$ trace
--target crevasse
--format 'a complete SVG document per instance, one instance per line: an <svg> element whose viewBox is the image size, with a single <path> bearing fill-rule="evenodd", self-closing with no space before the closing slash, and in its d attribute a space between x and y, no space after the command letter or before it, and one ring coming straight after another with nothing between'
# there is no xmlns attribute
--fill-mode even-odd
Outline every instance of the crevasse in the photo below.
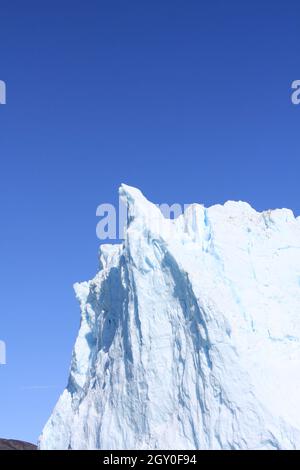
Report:
<svg viewBox="0 0 300 470"><path fill-rule="evenodd" d="M246 203L232 202L207 208L194 203L175 221L165 219L157 207L146 200L139 190L122 184L120 192L128 207L128 219L125 240L121 245L101 245L100 250L100 269L93 280L74 285L81 309L81 324L73 353L69 381L42 433L39 444L42 449L300 449L300 220L286 209L258 213Z"/></svg>

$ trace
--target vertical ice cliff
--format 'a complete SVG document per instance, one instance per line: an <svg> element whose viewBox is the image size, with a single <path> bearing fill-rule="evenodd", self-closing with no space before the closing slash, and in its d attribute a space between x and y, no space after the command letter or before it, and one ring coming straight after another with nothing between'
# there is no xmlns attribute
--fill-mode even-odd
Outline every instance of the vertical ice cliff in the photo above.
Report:
<svg viewBox="0 0 300 470"><path fill-rule="evenodd" d="M176 220L166 220L158 208L146 200L139 190L123 185L119 191L129 207L125 242L119 245L102 245L100 249L100 270L93 280L75 285L81 308L81 325L74 349L68 386L61 396L40 438L40 449L287 449L300 448L300 219L287 209L258 213L246 203L230 202L207 209L197 204L191 206Z"/></svg>

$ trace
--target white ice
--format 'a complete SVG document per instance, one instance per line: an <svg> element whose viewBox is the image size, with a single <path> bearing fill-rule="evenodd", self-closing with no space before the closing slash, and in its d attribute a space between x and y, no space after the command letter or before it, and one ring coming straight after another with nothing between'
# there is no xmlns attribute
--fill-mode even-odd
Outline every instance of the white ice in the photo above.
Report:
<svg viewBox="0 0 300 470"><path fill-rule="evenodd" d="M287 208L259 213L243 202L231 202L207 208L194 203L175 221L165 219L157 207L146 200L139 190L122 184L119 192L128 206L128 223L124 243L117 245L101 245L100 250L100 269L93 280L74 285L81 308L81 325L74 349L68 386L61 396L40 437L40 449L300 449L300 220Z"/></svg>

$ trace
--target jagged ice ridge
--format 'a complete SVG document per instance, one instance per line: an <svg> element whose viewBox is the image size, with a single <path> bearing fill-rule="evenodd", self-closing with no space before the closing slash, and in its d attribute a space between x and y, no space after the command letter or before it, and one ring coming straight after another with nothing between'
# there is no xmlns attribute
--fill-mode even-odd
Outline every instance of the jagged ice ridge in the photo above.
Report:
<svg viewBox="0 0 300 470"><path fill-rule="evenodd" d="M92 281L75 284L75 289L81 308L81 323L73 354L69 381L40 437L40 449L300 449L300 218L295 218L291 210L283 209L258 213L245 202L231 202L207 208L197 204L192 205L176 220L165 219L157 207L146 200L139 190L122 184L119 192L128 206L128 220L124 243L116 245L101 245L100 250L100 270Z"/></svg>

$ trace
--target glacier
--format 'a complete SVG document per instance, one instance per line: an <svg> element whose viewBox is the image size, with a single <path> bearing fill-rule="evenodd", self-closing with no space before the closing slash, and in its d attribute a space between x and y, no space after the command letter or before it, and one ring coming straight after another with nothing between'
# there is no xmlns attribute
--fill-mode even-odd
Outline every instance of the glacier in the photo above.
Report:
<svg viewBox="0 0 300 470"><path fill-rule="evenodd" d="M148 201L138 189L122 184L120 194L128 209L125 237L123 243L100 246L98 274L90 281L75 284L75 290L81 309L81 322L72 357L69 381L44 428L39 441L39 449L300 449L300 218L287 208L258 212L245 202L228 202L208 208L194 203L176 220L165 219L157 206Z"/></svg>

